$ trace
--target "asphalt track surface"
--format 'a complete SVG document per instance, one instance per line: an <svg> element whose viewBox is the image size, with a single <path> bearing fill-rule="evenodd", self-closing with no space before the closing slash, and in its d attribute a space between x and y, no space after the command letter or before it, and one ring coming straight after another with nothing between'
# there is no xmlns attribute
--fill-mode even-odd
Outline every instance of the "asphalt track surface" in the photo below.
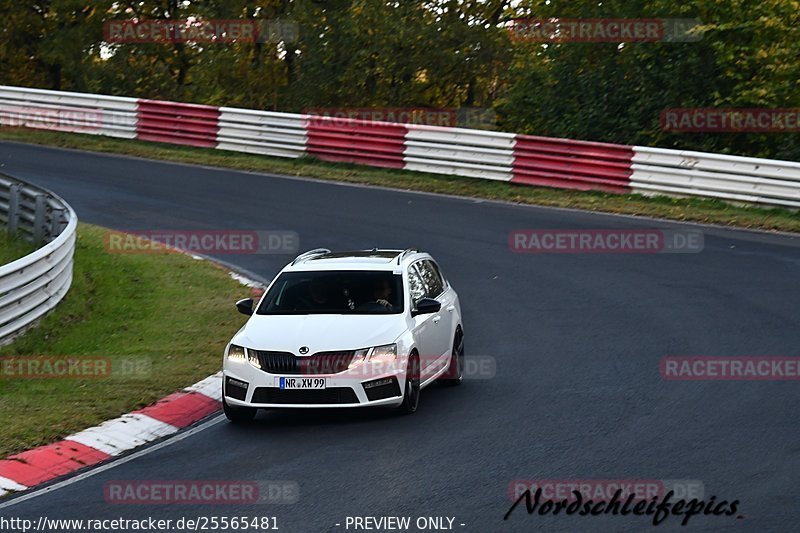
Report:
<svg viewBox="0 0 800 533"><path fill-rule="evenodd" d="M423 391L419 412L403 418L381 410L263 412L252 427L236 427L223 421L95 475L0 510L0 516L31 518L118 518L276 515L282 532L344 531L346 516L455 516L455 531L640 531L652 526L649 517L528 516L521 507L505 522L509 484L516 479L689 479L703 481L706 497L740 501L739 517L698 517L681 529L678 518L668 518L658 530L796 531L800 496L800 432L796 415L800 389L797 381L666 381L659 376L659 360L666 355L799 355L800 239L790 237L564 210L524 206L206 168L0 142L0 170L50 188L71 203L83 221L118 229L284 229L298 232L302 248L420 247L434 254L461 296L468 354L495 357L497 374L491 379L474 379L455 389L434 386ZM301 490L298 504L277 506L107 505L102 486L108 480L177 480L296 480ZM697 254L514 254L507 247L508 232L519 228L631 229L656 228L703 230L705 249ZM291 257L263 255L227 255L221 258L270 279Z"/></svg>

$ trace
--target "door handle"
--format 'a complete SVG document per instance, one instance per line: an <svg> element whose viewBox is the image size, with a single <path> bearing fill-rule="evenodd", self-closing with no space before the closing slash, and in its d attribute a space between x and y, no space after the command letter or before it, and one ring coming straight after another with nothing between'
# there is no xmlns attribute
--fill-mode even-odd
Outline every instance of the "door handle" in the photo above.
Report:
<svg viewBox="0 0 800 533"><path fill-rule="evenodd" d="M455 309L455 306L453 305L451 305L447 307L447 311L452 313Z"/></svg>
<svg viewBox="0 0 800 533"><path fill-rule="evenodd" d="M433 321L436 325L437 324L440 322L441 318L442 317L438 315L434 317L433 316Z"/></svg>

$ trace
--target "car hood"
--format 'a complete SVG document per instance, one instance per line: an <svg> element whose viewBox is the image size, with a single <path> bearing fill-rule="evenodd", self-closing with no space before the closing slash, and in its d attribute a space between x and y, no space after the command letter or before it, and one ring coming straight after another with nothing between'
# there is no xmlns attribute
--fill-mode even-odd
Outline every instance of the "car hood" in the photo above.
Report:
<svg viewBox="0 0 800 533"><path fill-rule="evenodd" d="M403 315L318 315L253 315L241 331L235 335L232 342L252 349L276 351L283 351L299 354L299 348L305 346L309 348L308 355L323 351L351 350L392 343L407 329Z"/></svg>

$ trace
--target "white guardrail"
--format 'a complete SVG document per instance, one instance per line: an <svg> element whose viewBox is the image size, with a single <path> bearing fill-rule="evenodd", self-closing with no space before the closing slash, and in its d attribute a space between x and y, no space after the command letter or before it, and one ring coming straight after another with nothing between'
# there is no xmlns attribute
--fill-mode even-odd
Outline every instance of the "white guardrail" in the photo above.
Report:
<svg viewBox="0 0 800 533"><path fill-rule="evenodd" d="M296 158L305 155L307 140L307 121L302 115L220 107L219 128L217 135L217 149L252 153L271 156Z"/></svg>
<svg viewBox="0 0 800 533"><path fill-rule="evenodd" d="M371 123L346 119L327 120L309 115L142 100L131 98L0 86L0 126L18 126L183 144L278 157L295 158L309 155L324 159L514 183L575 189L594 189L650 195L693 196L800 209L800 163L698 152L537 137L509 133L433 126Z"/></svg>
<svg viewBox="0 0 800 533"><path fill-rule="evenodd" d="M651 195L657 194L712 197L732 201L758 203L796 208L800 207L800 163L785 161L754 158L690 151L682 151L636 146L634 152L630 185L634 192Z"/></svg>
<svg viewBox="0 0 800 533"><path fill-rule="evenodd" d="M0 219L11 234L15 234L41 247L28 255L0 267L0 345L7 344L33 324L38 319L54 308L66 294L72 282L72 269L77 227L77 217L74 211L64 200L47 190L8 176L0 175Z"/></svg>
<svg viewBox="0 0 800 533"><path fill-rule="evenodd" d="M404 162L406 170L455 175L492 180L509 181L513 175L512 170L514 158L515 135L509 133L418 125L410 126L405 138Z"/></svg>
<svg viewBox="0 0 800 533"><path fill-rule="evenodd" d="M86 94L4 86L0 86L0 125L21 126L43 129L50 129L131 139L136 138L138 99L121 97Z"/></svg>

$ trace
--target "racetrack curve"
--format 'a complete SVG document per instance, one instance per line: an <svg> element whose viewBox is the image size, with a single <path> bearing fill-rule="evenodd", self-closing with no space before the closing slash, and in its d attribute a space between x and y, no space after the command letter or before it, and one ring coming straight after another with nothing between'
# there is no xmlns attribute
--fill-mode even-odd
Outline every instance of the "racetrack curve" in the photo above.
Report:
<svg viewBox="0 0 800 533"><path fill-rule="evenodd" d="M456 531L641 531L652 524L647 517L528 517L520 507L506 522L509 483L516 479L690 479L703 481L707 496L740 501L740 518L697 516L683 529L678 518L668 518L659 530L792 530L800 517L795 502L800 495L800 430L794 416L800 382L666 381L659 376L659 360L666 355L800 355L799 238L565 210L515 205L174 164L1 142L0 170L51 189L72 204L82 221L123 230L162 229L284 229L298 232L302 250L322 246L337 249L415 246L431 252L461 296L468 354L495 357L497 376L452 389L434 386L423 391L418 413L402 418L380 410L263 412L253 427L236 427L223 422L90 477L8 507L0 507L0 517L86 518L277 515L282 532L342 531L346 516L455 516ZM105 481L133 479L295 480L300 486L300 503L280 506L108 506L102 495ZM513 254L507 245L509 231L522 228L636 229L641 228L701 229L705 235L705 251L695 254ZM268 279L292 258L282 255L219 256Z"/></svg>

